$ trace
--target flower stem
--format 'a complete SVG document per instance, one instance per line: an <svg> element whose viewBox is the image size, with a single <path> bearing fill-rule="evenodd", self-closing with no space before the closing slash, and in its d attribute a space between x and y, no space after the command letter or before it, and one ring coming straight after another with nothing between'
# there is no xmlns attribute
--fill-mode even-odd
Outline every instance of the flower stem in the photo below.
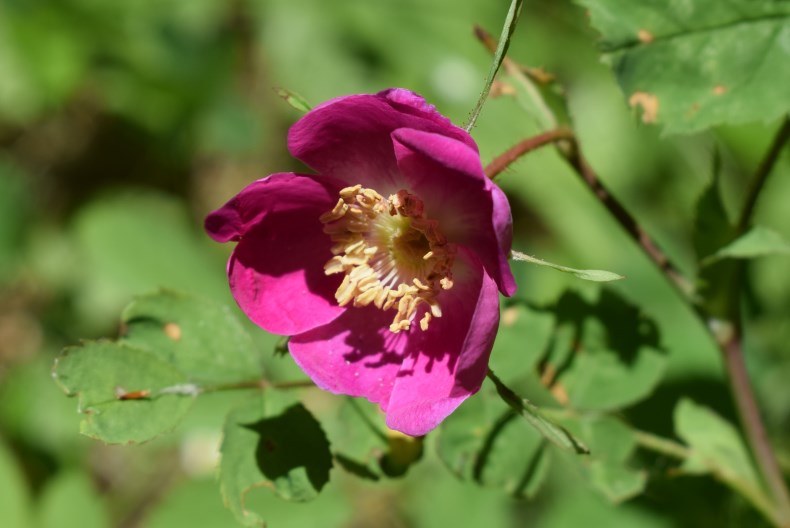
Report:
<svg viewBox="0 0 790 528"><path fill-rule="evenodd" d="M574 134L557 144L559 152L574 169L583 182L606 208L681 295L687 305L691 307L721 350L741 422L763 478L771 493L774 504L767 504L763 501L755 501L752 492L735 487L779 527L790 528L790 498L784 478L766 433L749 380L743 356L742 345L741 317L738 309L739 295L731 296L732 308L729 312L732 320L721 325L702 307L696 302L694 286L678 269L629 212L611 195L583 156L577 139ZM749 227L753 213L764 185L785 144L790 140L790 118L786 117L756 171L737 225L738 232L743 233ZM535 100L537 108L541 109L544 124L556 120L538 91L531 89L526 92ZM520 81L534 88L532 81L521 71L514 67L515 63L505 62L508 73ZM505 158L506 153L499 157L512 161L497 165L498 174L519 156ZM525 143L540 143L543 138L536 136ZM728 332L719 332L714 329L722 326L730 328ZM549 116L543 115L548 110Z"/></svg>
<svg viewBox="0 0 790 528"><path fill-rule="evenodd" d="M284 390L315 387L314 383L310 380L292 380L288 381L274 382L262 378L258 379L209 386L200 388L200 393L207 393L238 390L253 389L273 389Z"/></svg>
<svg viewBox="0 0 790 528"><path fill-rule="evenodd" d="M515 29L518 18L524 0L512 0L504 24L501 35L496 48L493 53L493 58L487 78L476 105L465 128L467 132L473 128L476 121L488 96L491 86L508 49L511 37Z"/></svg>
<svg viewBox="0 0 790 528"><path fill-rule="evenodd" d="M485 167L484 172L491 179L493 179L522 156L532 151L552 143L573 138L573 132L566 128L557 128L523 140L518 143L497 157Z"/></svg>

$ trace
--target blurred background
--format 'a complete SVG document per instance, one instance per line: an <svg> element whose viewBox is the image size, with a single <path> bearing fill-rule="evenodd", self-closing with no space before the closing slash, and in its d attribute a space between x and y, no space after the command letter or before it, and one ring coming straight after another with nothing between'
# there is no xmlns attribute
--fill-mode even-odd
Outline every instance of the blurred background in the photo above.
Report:
<svg viewBox="0 0 790 528"><path fill-rule="evenodd" d="M335 96L401 86L419 92L457 124L463 123L474 105L491 60L471 32L475 23L498 35L509 3L503 0L0 0L0 482L0 510L6 527L104 527L234 526L213 477L222 418L238 394L207 395L174 434L140 446L107 446L80 436L75 401L65 398L49 377L52 362L62 348L84 339L117 336L119 311L135 296L164 286L231 303L223 271L229 248L214 244L202 233L202 218L248 183L275 171L306 170L286 152L286 132L300 114L276 95L275 86L293 90L314 105ZM599 55L583 10L568 1L527 0L509 53L515 60L556 74L566 89L582 145L601 178L687 272L694 273L691 233L696 199L711 178L713 150L720 150L725 203L735 213L747 183L778 123L725 127L694 136L666 137L637 121ZM261 496L271 526L577 526L739 526L754 519L742 502L710 479L666 480L661 460L653 462L646 495L615 507L558 469L536 499L526 503L455 479L432 454L429 441L425 459L400 480L368 485L334 470L331 484L314 504L296 505ZM613 288L658 321L670 366L656 394L628 412L628 421L670 437L672 407L685 394L735 419L718 355L684 305L553 151L547 148L516 164L497 179L511 198L516 230L515 248L571 267L608 269L628 276ZM746 359L770 430L786 467L790 450L790 356L790 280L786 260L772 256L751 266ZM538 129L510 97L489 100L474 131L484 163ZM790 238L790 157L784 152L759 205L758 220ZM551 303L565 288L595 288L547 269L518 268L519 297L535 303ZM289 359L272 359L275 338L251 327L271 377L299 377Z"/></svg>

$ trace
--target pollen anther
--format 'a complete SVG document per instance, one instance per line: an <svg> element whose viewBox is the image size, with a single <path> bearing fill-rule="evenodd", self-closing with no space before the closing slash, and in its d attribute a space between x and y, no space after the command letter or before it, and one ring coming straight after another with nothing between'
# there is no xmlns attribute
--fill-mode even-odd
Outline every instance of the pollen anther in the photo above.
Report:
<svg viewBox="0 0 790 528"><path fill-rule="evenodd" d="M441 232L437 221L425 217L424 204L421 199L405 190L401 190L385 199L375 190L356 185L341 190L339 200L333 208L320 216L325 232L331 237L333 257L323 266L327 275L345 273L344 279L334 295L339 305L367 306L371 304L382 310L395 309L396 313L389 328L394 333L410 329L419 307L425 303L425 310L419 322L421 330L426 331L432 318L441 317L442 312L437 297L441 291L452 288L452 268L456 249Z"/></svg>

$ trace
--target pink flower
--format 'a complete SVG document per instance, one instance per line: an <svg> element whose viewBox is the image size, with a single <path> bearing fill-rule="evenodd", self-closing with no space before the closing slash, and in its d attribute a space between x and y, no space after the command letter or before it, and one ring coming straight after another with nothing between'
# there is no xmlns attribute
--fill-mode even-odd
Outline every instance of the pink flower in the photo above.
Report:
<svg viewBox="0 0 790 528"><path fill-rule="evenodd" d="M292 336L288 346L295 361L318 386L334 393L362 396L380 405L389 427L413 436L426 434L482 386L499 321L498 294L512 295L517 289L507 261L511 245L512 223L508 202L502 191L485 176L474 140L411 91L392 89L373 95L355 95L332 100L310 111L289 130L289 151L319 174L276 173L251 184L205 220L208 233L218 242L238 241L227 268L232 295L250 319L268 332Z"/></svg>

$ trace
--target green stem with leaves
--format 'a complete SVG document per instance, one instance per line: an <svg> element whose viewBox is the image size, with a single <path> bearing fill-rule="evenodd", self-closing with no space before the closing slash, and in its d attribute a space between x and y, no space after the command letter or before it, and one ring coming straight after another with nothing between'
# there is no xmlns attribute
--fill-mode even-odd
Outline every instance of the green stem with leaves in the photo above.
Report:
<svg viewBox="0 0 790 528"><path fill-rule="evenodd" d="M732 320L724 323L729 330L724 337L713 329L722 326L696 302L694 285L674 264L668 256L620 202L608 191L584 157L577 138L572 129L564 127L545 131L535 137L524 140L497 158L487 168L487 174L494 178L521 156L544 145L555 144L560 155L569 163L581 180L674 287L686 303L696 314L720 349L727 371L740 419L761 474L773 500L773 504L767 505L762 500L750 500L778 526L785 528L790 526L790 498L784 478L768 438L747 373L742 348L742 324L738 305L731 310ZM785 144L790 140L790 118L785 120L755 173L737 228L740 234L750 227L752 215L766 181ZM514 67L512 62L507 62L508 73L530 89L524 91L535 99L534 106L542 111L538 121L545 127L547 123L557 123L553 113L548 117L542 114L551 111L533 81L522 69ZM483 31L477 31L478 37L490 49L490 40ZM739 295L731 295L732 302L738 304Z"/></svg>

